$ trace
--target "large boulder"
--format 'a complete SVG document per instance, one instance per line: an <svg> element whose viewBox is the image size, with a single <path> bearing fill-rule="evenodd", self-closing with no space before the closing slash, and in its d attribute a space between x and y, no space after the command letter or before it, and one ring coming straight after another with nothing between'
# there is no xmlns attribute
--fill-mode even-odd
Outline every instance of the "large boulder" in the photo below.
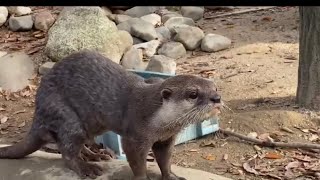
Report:
<svg viewBox="0 0 320 180"><path fill-rule="evenodd" d="M8 15L8 9L4 6L0 6L0 27L6 22Z"/></svg>
<svg viewBox="0 0 320 180"><path fill-rule="evenodd" d="M105 12L99 7L65 7L54 24L50 29L48 33L48 40L45 49L46 54L55 61L57 61L73 53L83 49L96 50L113 61L119 63L128 43L122 42L123 38L120 38L118 30L114 22L110 21L105 15Z"/></svg>
<svg viewBox="0 0 320 180"><path fill-rule="evenodd" d="M30 57L24 53L17 52L17 53L8 54L0 58L0 87L5 90L8 90L12 92L15 92L24 88L29 84L29 79L33 77L34 71L34 64Z"/></svg>

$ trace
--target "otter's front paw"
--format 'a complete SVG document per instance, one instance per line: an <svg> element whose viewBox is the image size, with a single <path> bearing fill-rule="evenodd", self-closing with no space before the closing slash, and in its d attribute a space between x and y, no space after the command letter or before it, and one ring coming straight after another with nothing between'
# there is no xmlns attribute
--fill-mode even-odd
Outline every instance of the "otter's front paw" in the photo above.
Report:
<svg viewBox="0 0 320 180"><path fill-rule="evenodd" d="M173 173L172 172L169 176L163 177L162 176L162 180L186 180L186 178L180 177L176 175Z"/></svg>

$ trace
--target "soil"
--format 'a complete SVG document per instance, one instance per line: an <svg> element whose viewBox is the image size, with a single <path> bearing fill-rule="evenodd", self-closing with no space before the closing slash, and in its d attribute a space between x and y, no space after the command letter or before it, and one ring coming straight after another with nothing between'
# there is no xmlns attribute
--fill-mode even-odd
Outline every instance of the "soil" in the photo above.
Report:
<svg viewBox="0 0 320 180"><path fill-rule="evenodd" d="M221 115L219 124L223 128L228 128L245 135L255 132L259 135L268 134L274 141L289 142L307 142L311 143L310 138L314 133L320 134L318 113L298 108L295 103L295 95L297 87L298 55L298 29L299 19L297 7L277 7L272 9L212 19L204 19L197 23L205 33L215 33L231 38L233 46L229 49L214 53L205 53L198 50L191 52L185 57L177 60L177 74L193 74L214 79L223 98L225 107ZM232 137L227 137L217 132L198 139L176 146L173 161L177 165L198 169L222 175L236 179L282 179L285 175L285 166L299 155L308 154L313 158L317 157L312 152L293 149L284 149L257 147ZM11 94L9 98L4 94L0 95L0 115L9 117L6 123L0 124L0 143L15 143L24 137L31 125L34 108L34 98L35 90L41 77L37 76L30 87L26 88L22 93ZM11 32L3 26L0 30L0 49L10 52L20 50L28 52L35 61L37 66L50 59L44 56L43 48L46 38L46 33L33 31L19 33ZM243 167L246 162L251 163L252 159L256 160L254 168L259 170L259 175ZM315 176L295 171L295 178L314 179ZM49 10L57 14L59 9L52 7L32 7L36 10ZM266 153L273 153L282 157L272 158L266 158ZM205 17L212 16L216 11L205 12ZM33 37L38 33L44 34L41 38ZM263 165L269 166L264 171L260 170ZM32 38L27 41L22 41L18 38ZM292 133L282 130L284 128L291 129ZM11 38L17 37L15 41L7 41Z"/></svg>

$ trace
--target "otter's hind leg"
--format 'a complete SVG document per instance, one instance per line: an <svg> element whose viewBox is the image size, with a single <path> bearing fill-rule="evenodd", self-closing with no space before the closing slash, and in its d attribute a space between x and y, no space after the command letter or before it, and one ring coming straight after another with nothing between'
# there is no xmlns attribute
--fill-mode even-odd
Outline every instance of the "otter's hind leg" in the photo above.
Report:
<svg viewBox="0 0 320 180"><path fill-rule="evenodd" d="M73 115L73 113L68 113L70 114L65 114L65 120L60 122L65 122L61 126L57 135L57 143L63 159L68 168L74 171L82 178L90 177L90 178L94 179L98 176L102 175L103 171L101 167L96 164L86 162L80 158L80 152L84 145L87 139L87 132L83 129L77 116Z"/></svg>
<svg viewBox="0 0 320 180"><path fill-rule="evenodd" d="M162 175L162 180L186 180L185 178L175 175L171 170L171 158L173 147L174 147L175 137L171 137L171 138L165 141L157 142L152 146L152 149L159 167L161 171Z"/></svg>

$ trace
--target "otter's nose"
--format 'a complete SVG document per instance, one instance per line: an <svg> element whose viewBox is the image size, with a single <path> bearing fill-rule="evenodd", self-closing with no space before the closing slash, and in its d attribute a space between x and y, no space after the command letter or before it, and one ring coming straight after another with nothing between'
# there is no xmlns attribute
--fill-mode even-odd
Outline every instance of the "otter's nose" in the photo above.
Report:
<svg viewBox="0 0 320 180"><path fill-rule="evenodd" d="M217 95L215 95L209 99L211 100L211 101L215 103L220 103L221 101L221 96Z"/></svg>

